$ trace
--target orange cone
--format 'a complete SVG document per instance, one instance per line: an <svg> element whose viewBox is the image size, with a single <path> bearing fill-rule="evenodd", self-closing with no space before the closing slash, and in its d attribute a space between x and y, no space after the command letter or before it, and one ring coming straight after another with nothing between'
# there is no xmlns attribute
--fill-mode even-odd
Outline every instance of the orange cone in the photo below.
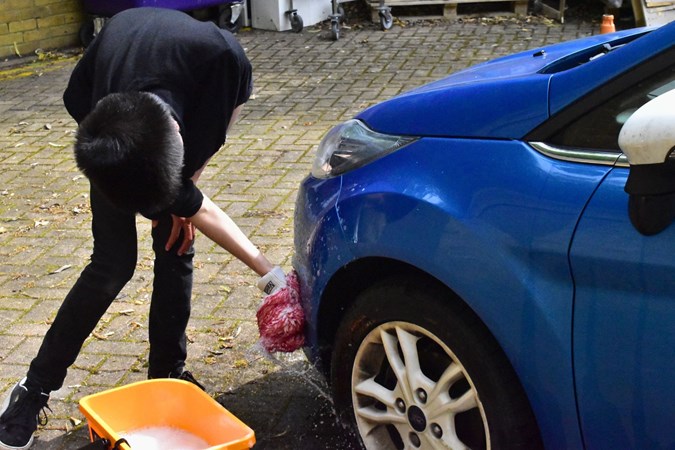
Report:
<svg viewBox="0 0 675 450"><path fill-rule="evenodd" d="M600 34L611 33L616 31L616 30L614 22L614 16L610 14L604 14L602 18L602 20L600 28Z"/></svg>

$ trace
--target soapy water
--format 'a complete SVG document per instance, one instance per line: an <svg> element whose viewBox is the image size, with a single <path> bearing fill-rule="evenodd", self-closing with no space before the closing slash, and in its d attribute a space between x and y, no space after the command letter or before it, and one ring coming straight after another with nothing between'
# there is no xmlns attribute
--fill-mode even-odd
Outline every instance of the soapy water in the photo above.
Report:
<svg viewBox="0 0 675 450"><path fill-rule="evenodd" d="M304 355L299 351L290 353L282 352L267 352L261 344L257 343L248 349L245 353L249 361L257 360L262 357L276 365L279 369L295 378L315 392L317 398L325 400L323 406L319 406L320 414L314 427L328 428L328 435L325 442L327 449L361 449L356 432L347 424L340 420L330 392L330 388L325 380L317 373L315 368L308 363ZM334 424L340 431L336 433L329 423Z"/></svg>
<svg viewBox="0 0 675 450"><path fill-rule="evenodd" d="M319 397L327 401L325 405L328 409L329 416L340 429L339 447L328 446L325 448L355 449L361 449L360 442L354 429L340 420L327 382L319 375L318 375L313 367L307 363L305 356L301 352L285 353L281 352L275 353L266 352L260 345L256 348L263 354L265 358L274 363L284 371L295 376L307 385L313 388Z"/></svg>
<svg viewBox="0 0 675 450"><path fill-rule="evenodd" d="M147 450L203 450L208 448L209 444L201 438L184 430L172 427L156 426L158 427L145 427L130 431L131 432L122 433L122 437L126 439L132 449Z"/></svg>
<svg viewBox="0 0 675 450"><path fill-rule="evenodd" d="M296 363L306 361L303 355L299 352L286 353L282 352L268 352L259 341L257 344L250 348L247 354L247 359L252 360L260 358L255 355L261 355L268 360L278 366L283 370L292 374L297 375L305 382L316 390L320 396L328 401L332 407L333 401L328 386L324 383L314 380L310 375L310 371L314 370L311 366L306 369L298 369Z"/></svg>

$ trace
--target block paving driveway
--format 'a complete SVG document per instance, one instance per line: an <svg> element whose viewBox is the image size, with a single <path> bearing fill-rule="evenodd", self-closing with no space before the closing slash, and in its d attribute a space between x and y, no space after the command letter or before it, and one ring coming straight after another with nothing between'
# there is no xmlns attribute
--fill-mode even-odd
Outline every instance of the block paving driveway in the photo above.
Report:
<svg viewBox="0 0 675 450"><path fill-rule="evenodd" d="M398 22L386 33L366 21L343 28L340 41L332 41L326 24L307 28L301 33L243 30L238 36L254 65L255 93L221 151L214 158L201 180L201 188L217 202L272 259L289 270L293 251L293 211L297 187L310 170L316 146L330 128L368 106L461 69L495 57L597 33L599 24L570 18L564 24L531 17ZM87 180L78 172L71 155L75 124L62 105L61 96L79 54L77 50L0 64L0 390L7 391L24 374L61 302L88 259L91 249ZM335 421L327 389L300 352L270 360L257 349L256 307L260 300L253 273L202 236L198 237L193 312L189 327L189 368L220 402L255 430L259 449L353 449L353 441ZM49 423L38 432L34 449L76 449L88 443L86 423L76 404L82 396L146 378L148 304L151 286L150 222L139 217L139 256L136 274L86 342L62 389L51 394Z"/></svg>

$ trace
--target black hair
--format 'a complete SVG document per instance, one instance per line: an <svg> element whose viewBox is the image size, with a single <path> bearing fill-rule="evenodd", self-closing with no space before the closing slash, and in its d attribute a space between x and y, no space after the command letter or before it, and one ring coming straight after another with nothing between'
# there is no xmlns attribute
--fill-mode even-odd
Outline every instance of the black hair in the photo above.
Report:
<svg viewBox="0 0 675 450"><path fill-rule="evenodd" d="M112 93L100 100L79 126L74 147L76 162L79 168L89 179L115 206L126 211L147 213L161 211L170 205L179 193L182 183L183 145L172 119L171 111L167 104L154 94L142 92Z"/></svg>

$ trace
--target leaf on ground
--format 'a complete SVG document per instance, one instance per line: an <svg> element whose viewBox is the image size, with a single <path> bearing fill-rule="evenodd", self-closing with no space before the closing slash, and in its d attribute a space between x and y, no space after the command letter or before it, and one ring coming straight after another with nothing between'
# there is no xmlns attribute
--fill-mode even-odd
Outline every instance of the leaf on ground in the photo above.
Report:
<svg viewBox="0 0 675 450"><path fill-rule="evenodd" d="M64 265L53 271L48 274L57 274L66 270L72 267L72 265L66 264L68 265Z"/></svg>

